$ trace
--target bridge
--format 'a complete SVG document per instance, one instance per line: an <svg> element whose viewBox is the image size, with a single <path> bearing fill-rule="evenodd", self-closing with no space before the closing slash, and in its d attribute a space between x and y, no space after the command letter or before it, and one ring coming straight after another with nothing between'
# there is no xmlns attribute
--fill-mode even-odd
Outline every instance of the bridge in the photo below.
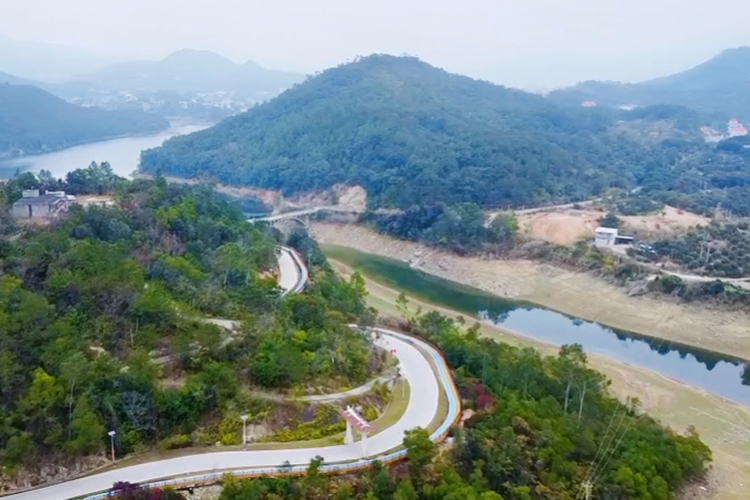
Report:
<svg viewBox="0 0 750 500"><path fill-rule="evenodd" d="M334 206L317 206L280 213L272 213L271 215L263 214L254 214L248 215L248 222L267 222L287 234L298 228L306 230L309 229L310 219L314 214L321 212L329 212L343 214L350 214L354 215L359 213L351 209Z"/></svg>

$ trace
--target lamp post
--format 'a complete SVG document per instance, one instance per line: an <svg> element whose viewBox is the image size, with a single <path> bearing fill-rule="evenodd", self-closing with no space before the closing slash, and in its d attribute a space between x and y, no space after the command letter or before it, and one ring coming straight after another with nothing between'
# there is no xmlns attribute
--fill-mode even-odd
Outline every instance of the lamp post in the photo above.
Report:
<svg viewBox="0 0 750 500"><path fill-rule="evenodd" d="M116 436L116 431L112 430L108 432L108 433L111 443L111 457L113 462L115 462L115 456L114 439L115 434Z"/></svg>
<svg viewBox="0 0 750 500"><path fill-rule="evenodd" d="M243 448L244 450L246 448L247 438L246 426L247 424L248 416L247 414L243 414L242 413L241 418L243 422L243 436L242 440Z"/></svg>

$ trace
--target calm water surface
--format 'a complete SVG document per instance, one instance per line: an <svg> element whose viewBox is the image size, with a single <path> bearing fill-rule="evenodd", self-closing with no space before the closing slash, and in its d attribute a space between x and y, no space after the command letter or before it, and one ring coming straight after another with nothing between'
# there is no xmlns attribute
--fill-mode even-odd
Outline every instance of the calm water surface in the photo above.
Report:
<svg viewBox="0 0 750 500"><path fill-rule="evenodd" d="M187 125L175 127L155 135L115 139L87 144L47 154L19 158L0 162L0 178L11 177L19 169L37 174L41 170L49 170L55 178L64 178L69 171L87 167L93 161L98 163L108 161L116 174L125 177L129 178L138 167L141 151L162 145L164 141L174 136L191 133L205 128L207 126Z"/></svg>
<svg viewBox="0 0 750 500"><path fill-rule="evenodd" d="M577 319L533 304L510 300L491 295L479 290L435 277L411 268L402 262L338 247L325 247L326 254L349 265L375 280L433 304L442 306L467 314L483 321L493 322L528 338L558 345L578 343L588 352L600 354L616 360L651 369L669 377L727 398L741 404L750 406L750 386L742 384L746 366L744 360L651 337L613 329L600 324Z"/></svg>

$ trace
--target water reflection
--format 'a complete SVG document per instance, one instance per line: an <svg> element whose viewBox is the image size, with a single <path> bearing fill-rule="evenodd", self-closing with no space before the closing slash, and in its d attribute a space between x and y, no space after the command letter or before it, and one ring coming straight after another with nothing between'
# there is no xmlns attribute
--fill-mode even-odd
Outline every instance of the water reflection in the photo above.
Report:
<svg viewBox="0 0 750 500"><path fill-rule="evenodd" d="M582 345L587 352L600 354L627 363L651 369L669 377L750 406L750 368L741 359L653 337L615 329L569 316L532 304L510 300L488 294L483 291L444 280L411 268L402 262L331 246L325 250L330 256L348 264L369 277L433 304L448 307L486 322L497 324L522 336L557 345L577 343Z"/></svg>

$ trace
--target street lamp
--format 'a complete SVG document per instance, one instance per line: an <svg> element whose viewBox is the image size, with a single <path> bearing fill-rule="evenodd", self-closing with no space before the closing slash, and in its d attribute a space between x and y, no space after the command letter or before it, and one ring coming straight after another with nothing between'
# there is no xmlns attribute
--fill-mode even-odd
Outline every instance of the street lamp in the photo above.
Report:
<svg viewBox="0 0 750 500"><path fill-rule="evenodd" d="M247 414L243 414L242 413L241 418L243 422L243 437L242 439L243 449L246 448L247 438L246 426L247 426L248 415Z"/></svg>
<svg viewBox="0 0 750 500"><path fill-rule="evenodd" d="M114 438L116 434L117 433L113 430L112 430L108 432L108 433L111 443L111 453L112 461L115 462L115 457Z"/></svg>

